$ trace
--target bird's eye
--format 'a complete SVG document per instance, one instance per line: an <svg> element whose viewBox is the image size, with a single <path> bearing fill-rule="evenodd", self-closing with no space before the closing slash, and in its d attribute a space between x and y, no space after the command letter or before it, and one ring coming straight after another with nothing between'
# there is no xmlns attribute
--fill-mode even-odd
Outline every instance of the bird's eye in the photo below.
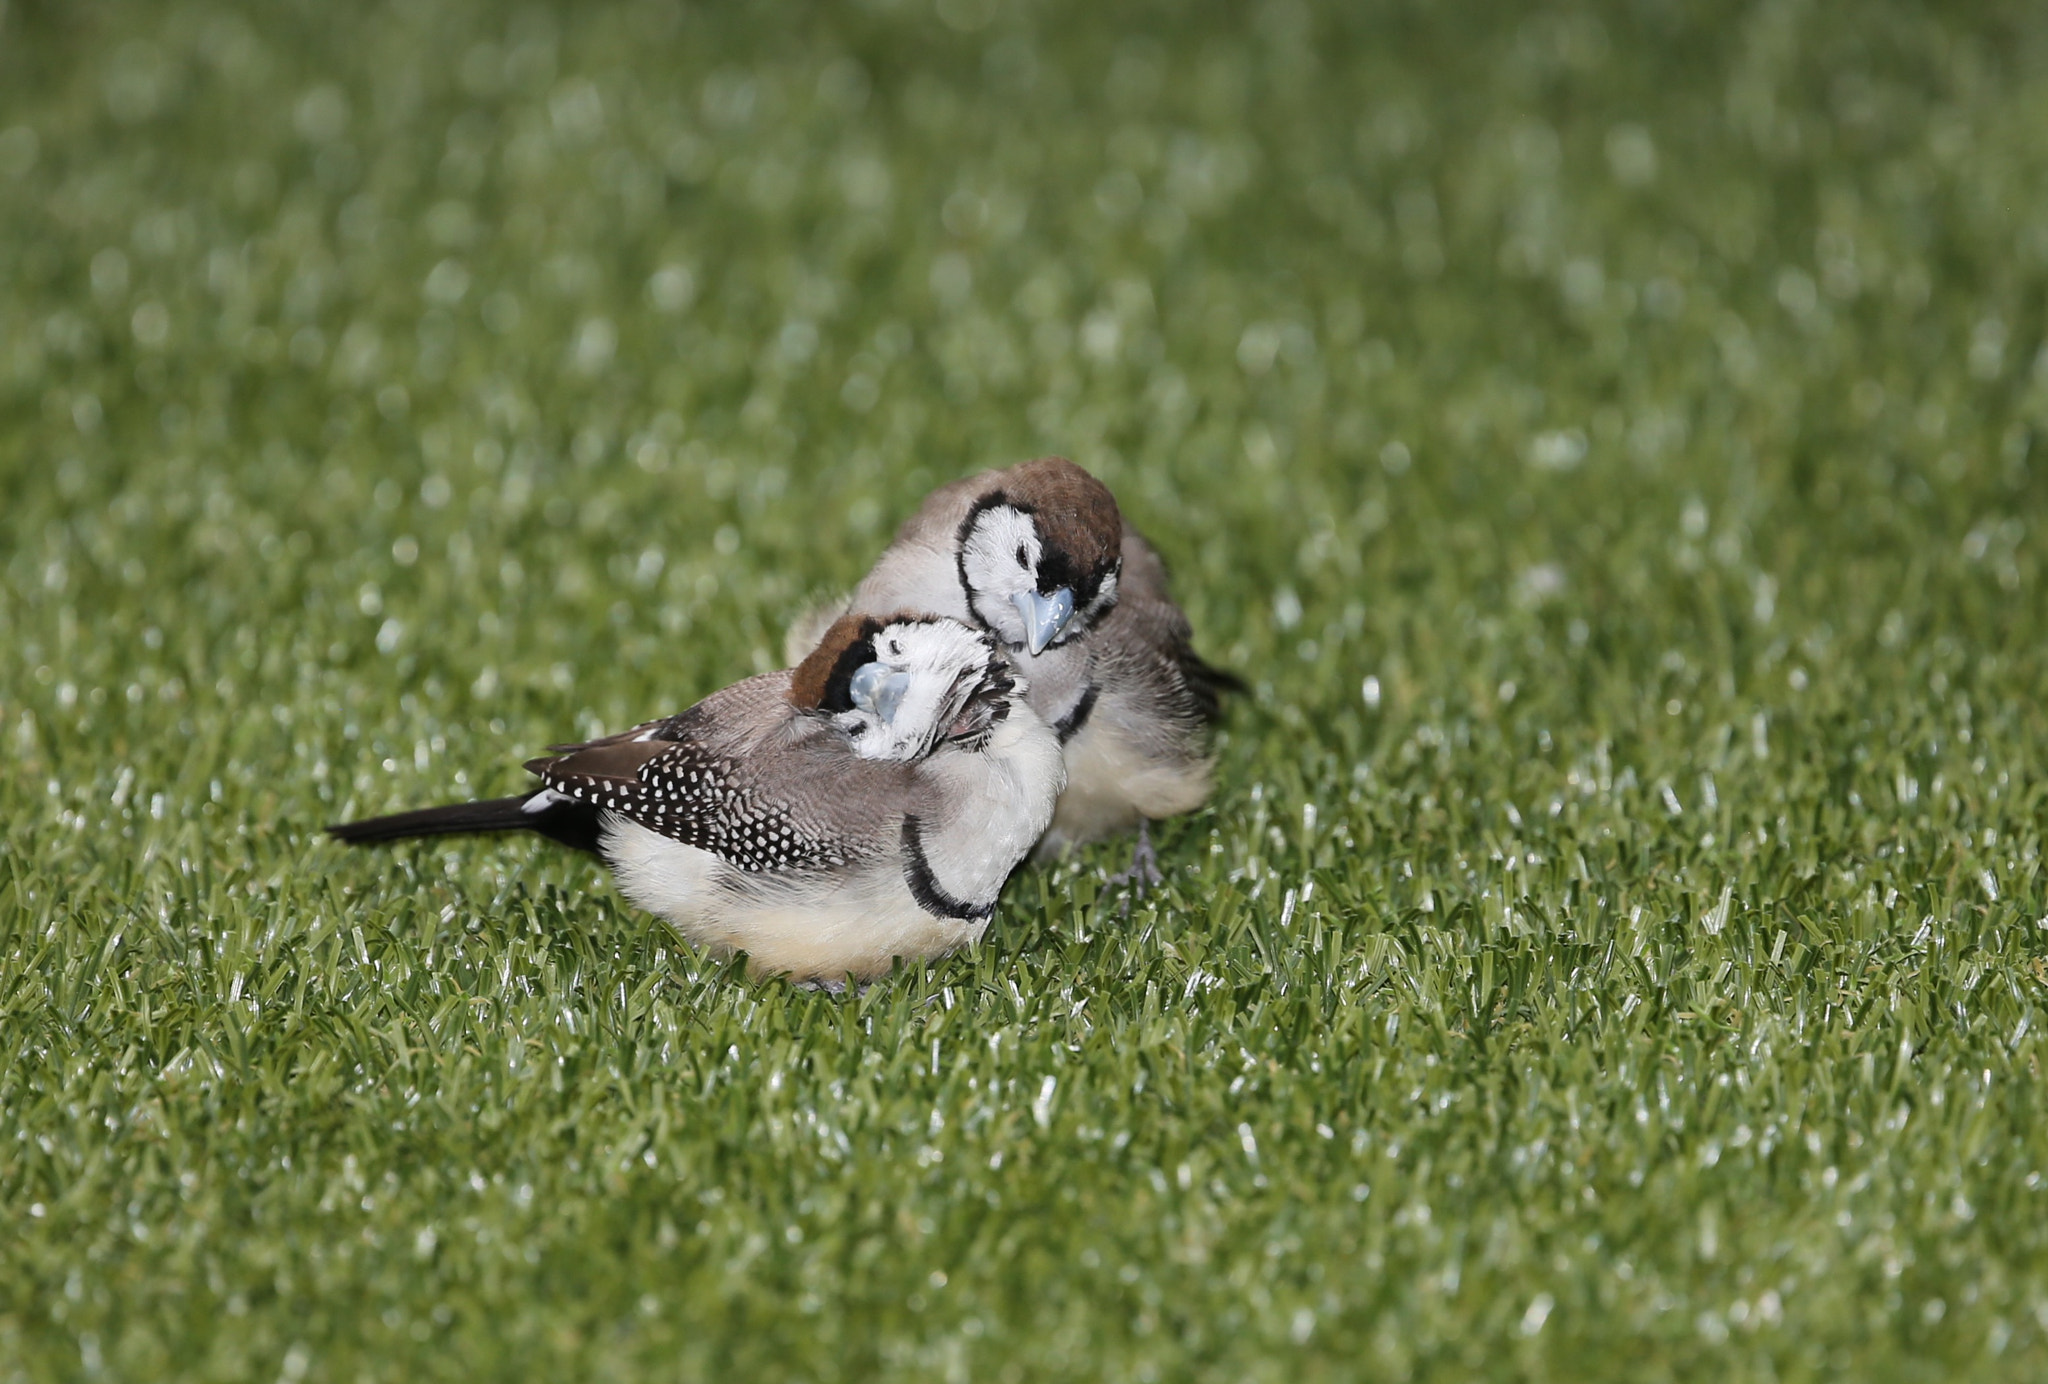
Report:
<svg viewBox="0 0 2048 1384"><path fill-rule="evenodd" d="M899 642L892 640L890 644L890 652L892 656L900 656L902 652L901 647Z"/></svg>
<svg viewBox="0 0 2048 1384"><path fill-rule="evenodd" d="M1020 544L1017 548L1015 554L1016 560L1019 567L1028 569L1029 565L1027 550L1025 546Z"/></svg>

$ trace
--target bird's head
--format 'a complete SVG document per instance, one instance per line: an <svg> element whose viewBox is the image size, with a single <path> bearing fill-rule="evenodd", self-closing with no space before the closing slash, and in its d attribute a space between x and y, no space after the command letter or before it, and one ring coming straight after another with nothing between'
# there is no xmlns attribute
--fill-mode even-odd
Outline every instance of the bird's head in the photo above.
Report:
<svg viewBox="0 0 2048 1384"><path fill-rule="evenodd" d="M848 738L859 757L877 760L916 761L947 745L979 750L1026 689L991 636L950 618L908 613L884 618L848 614L836 622L791 676L791 700L830 719Z"/></svg>
<svg viewBox="0 0 2048 1384"><path fill-rule="evenodd" d="M1121 563L1122 523L1115 500L1106 486L1071 461L1051 456L993 473L990 486L975 501L957 535L958 575L974 616L1010 649L1032 656L1081 636L1116 604Z"/></svg>

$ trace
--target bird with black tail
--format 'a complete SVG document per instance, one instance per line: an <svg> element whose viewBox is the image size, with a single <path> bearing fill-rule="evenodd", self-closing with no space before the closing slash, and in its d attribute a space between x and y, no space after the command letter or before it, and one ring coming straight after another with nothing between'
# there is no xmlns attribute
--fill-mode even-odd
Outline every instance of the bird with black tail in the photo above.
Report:
<svg viewBox="0 0 2048 1384"><path fill-rule="evenodd" d="M748 678L673 716L587 743L562 747L525 765L539 782L526 793L351 822L327 829L342 842L369 844L447 834L528 831L602 856L627 899L670 920L688 940L718 957L745 951L753 972L833 985L881 977L898 961L940 956L981 938L1006 880L1046 829L1066 777L1058 736L1031 708L1027 684L990 634L944 616L895 612L838 619L796 668Z"/></svg>

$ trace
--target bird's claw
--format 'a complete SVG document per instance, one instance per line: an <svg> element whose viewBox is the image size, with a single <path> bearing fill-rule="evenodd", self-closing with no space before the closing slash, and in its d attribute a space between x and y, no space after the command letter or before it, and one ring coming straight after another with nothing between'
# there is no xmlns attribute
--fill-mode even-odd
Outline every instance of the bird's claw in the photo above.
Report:
<svg viewBox="0 0 2048 1384"><path fill-rule="evenodd" d="M1164 877L1159 868L1157 856L1149 837L1148 823L1141 819L1130 865L1127 869L1109 877L1104 883L1122 889L1122 900L1119 911L1119 917L1127 917L1133 897L1142 898L1153 888L1163 884Z"/></svg>

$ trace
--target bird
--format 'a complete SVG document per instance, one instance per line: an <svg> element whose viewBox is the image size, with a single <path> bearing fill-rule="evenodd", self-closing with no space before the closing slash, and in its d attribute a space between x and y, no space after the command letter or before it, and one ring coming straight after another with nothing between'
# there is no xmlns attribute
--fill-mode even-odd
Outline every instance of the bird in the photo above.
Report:
<svg viewBox="0 0 2048 1384"><path fill-rule="evenodd" d="M625 899L670 921L688 941L720 959L744 950L752 973L839 988L880 978L897 962L940 957L982 937L1005 882L1047 826L1066 778L1058 738L1029 707L1027 686L993 636L953 619L917 611L839 618L797 667L754 676L710 695L681 713L585 743L560 746L525 765L539 783L522 794L340 824L327 829L338 840L360 845L452 833L531 831L603 857Z"/></svg>
<svg viewBox="0 0 2048 1384"><path fill-rule="evenodd" d="M1196 654L1189 622L1170 594L1165 566L1149 543L1126 523L1108 486L1070 460L1052 455L943 484L927 496L845 603L823 608L792 628L787 661L793 662L819 628L843 612L864 613L913 606L972 623L997 637L1030 683L1029 703L1062 742L1068 782L1036 852L1040 860L1058 857L1072 846L1136 830L1132 867L1116 878L1142 889L1161 880L1148 823L1195 810L1210 796L1213 761L1207 743L1225 692L1243 690L1242 681Z"/></svg>

